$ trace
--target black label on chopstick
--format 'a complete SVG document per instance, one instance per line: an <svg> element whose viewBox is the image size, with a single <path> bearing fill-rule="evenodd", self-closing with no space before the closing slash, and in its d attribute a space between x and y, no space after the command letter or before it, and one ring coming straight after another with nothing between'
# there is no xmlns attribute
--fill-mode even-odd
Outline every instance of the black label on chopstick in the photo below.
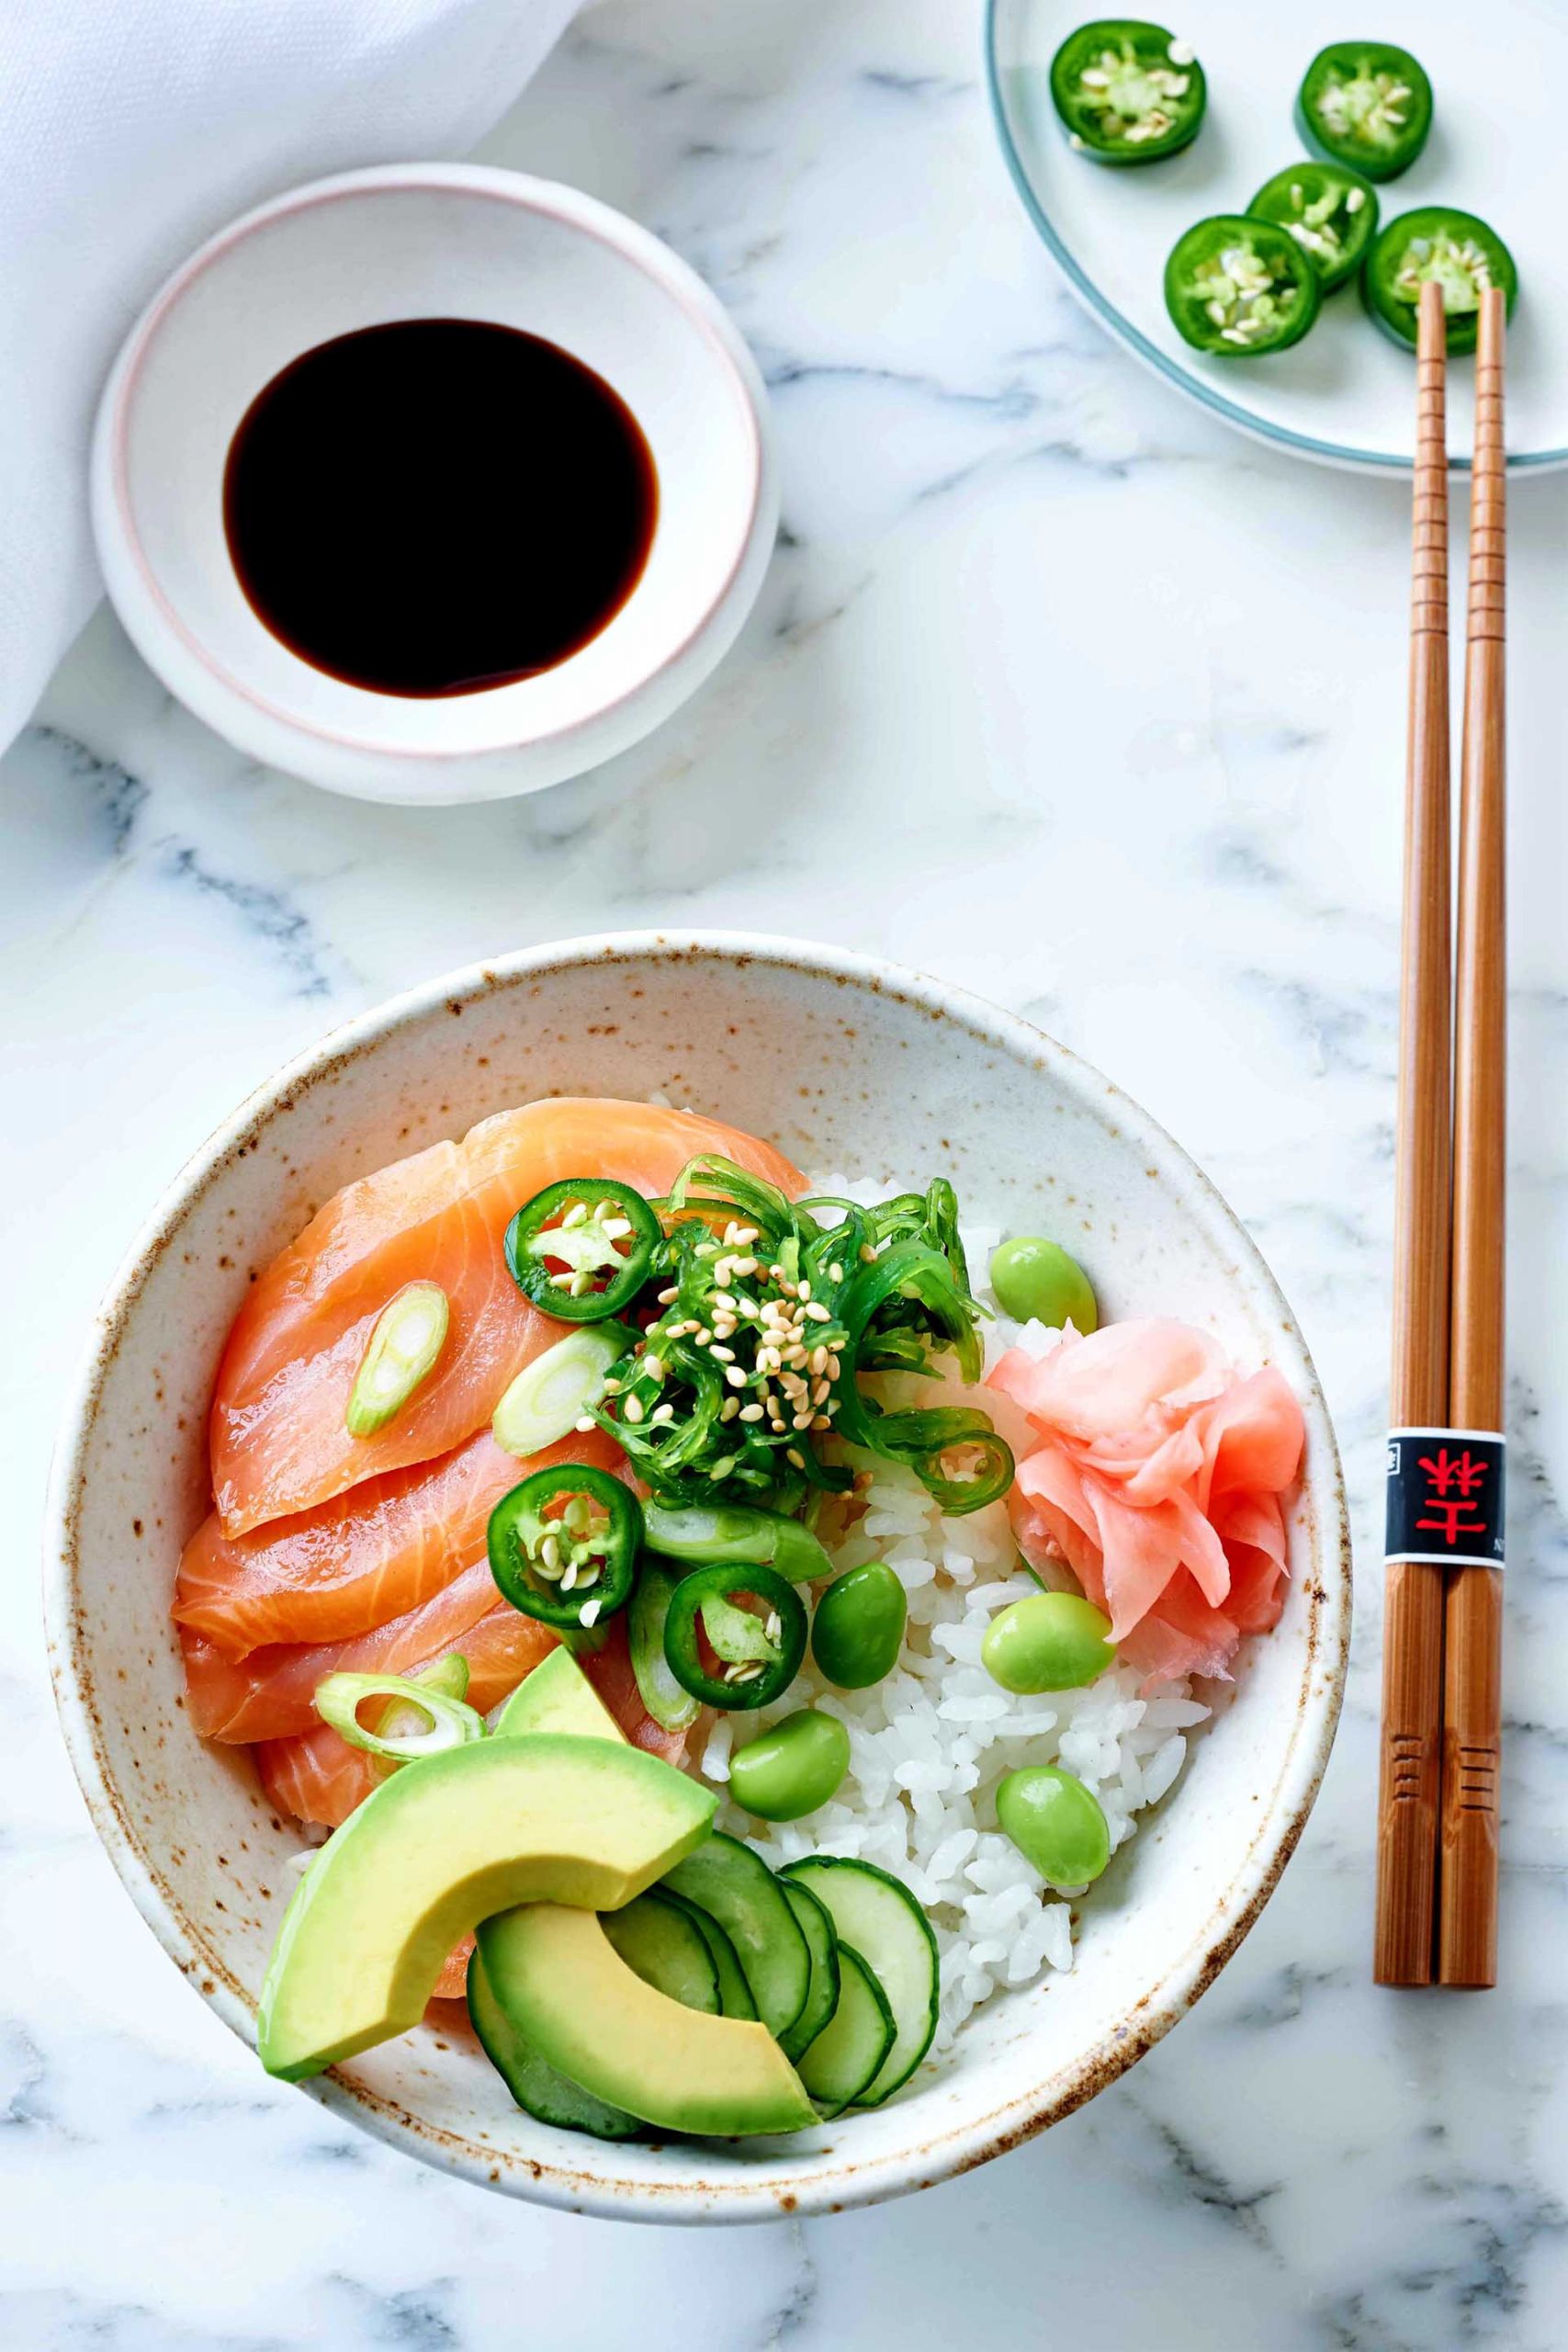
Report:
<svg viewBox="0 0 1568 2352"><path fill-rule="evenodd" d="M1440 1429L1400 1429L1388 1432L1385 1560L1503 1567L1504 1550L1506 1439L1499 1433Z"/></svg>

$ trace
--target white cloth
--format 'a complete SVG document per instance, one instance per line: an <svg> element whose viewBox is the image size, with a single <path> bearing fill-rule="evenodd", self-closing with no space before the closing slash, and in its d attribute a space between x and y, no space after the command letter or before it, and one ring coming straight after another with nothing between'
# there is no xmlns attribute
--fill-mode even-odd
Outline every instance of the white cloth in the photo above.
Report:
<svg viewBox="0 0 1568 2352"><path fill-rule="evenodd" d="M99 594L86 510L86 459L93 412L107 368L132 320L168 271L225 220L288 187L333 171L409 158L457 158L470 150L529 78L573 12L577 0L0 0L0 749L12 739Z"/></svg>

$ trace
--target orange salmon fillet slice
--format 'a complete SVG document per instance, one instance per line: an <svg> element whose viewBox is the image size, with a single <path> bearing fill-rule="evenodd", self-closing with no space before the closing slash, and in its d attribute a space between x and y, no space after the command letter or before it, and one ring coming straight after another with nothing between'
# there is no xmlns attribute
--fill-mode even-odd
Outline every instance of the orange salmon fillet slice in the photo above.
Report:
<svg viewBox="0 0 1568 2352"><path fill-rule="evenodd" d="M255 1679L266 1679L276 1661L265 1656L280 1645L341 1644L404 1618L484 1556L487 1524L496 1502L532 1472L565 1460L615 1466L620 1451L606 1435L578 1432L525 1461L503 1452L485 1428L447 1454L371 1479L303 1513L236 1539L226 1537L214 1513L189 1542L180 1563L173 1614L182 1628L230 1661L251 1657ZM203 1736L249 1739L261 1734L214 1730L202 1722L195 1673L191 1691Z"/></svg>
<svg viewBox="0 0 1568 2352"><path fill-rule="evenodd" d="M799 1170L770 1146L715 1120L648 1103L568 1098L543 1100L485 1120L459 1142L442 1142L348 1185L321 1209L254 1283L231 1329L216 1381L209 1431L213 1492L223 1533L239 1537L276 1519L308 1511L367 1480L451 1451L486 1423L513 1376L564 1329L520 1295L503 1262L503 1232L515 1211L547 1183L574 1176L615 1179L654 1197L667 1192L688 1159L700 1153L719 1152L795 1195L805 1188ZM449 1333L436 1365L404 1408L374 1437L353 1438L344 1426L345 1403L373 1324L393 1295L414 1279L438 1282L450 1302Z"/></svg>

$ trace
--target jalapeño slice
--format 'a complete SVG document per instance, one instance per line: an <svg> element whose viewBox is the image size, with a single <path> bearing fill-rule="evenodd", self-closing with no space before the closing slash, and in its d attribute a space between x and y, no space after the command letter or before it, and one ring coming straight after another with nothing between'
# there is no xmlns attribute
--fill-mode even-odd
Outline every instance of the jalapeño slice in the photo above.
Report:
<svg viewBox="0 0 1568 2352"><path fill-rule="evenodd" d="M522 1292L545 1312L565 1320L589 1322L614 1317L629 1305L649 1276L663 1232L649 1204L633 1189L607 1179L564 1179L543 1189L516 1212L506 1230L504 1249L508 1268Z"/></svg>
<svg viewBox="0 0 1568 2352"><path fill-rule="evenodd" d="M1517 275L1511 253L1495 232L1476 216L1446 208L1426 208L1400 215L1387 224L1371 250L1362 278L1363 303L1376 322L1396 340L1412 349L1416 346L1419 301L1423 283L1434 278L1442 288L1448 351L1451 356L1472 353L1476 348L1482 293L1494 287L1503 289L1506 312L1511 316L1517 295Z"/></svg>
<svg viewBox="0 0 1568 2352"><path fill-rule="evenodd" d="M1277 173L1258 189L1247 208L1249 217L1274 222L1287 231L1313 263L1325 295L1347 282L1359 267L1376 232L1380 208L1375 190L1360 175L1342 164L1303 161Z"/></svg>
<svg viewBox="0 0 1568 2352"><path fill-rule="evenodd" d="M1369 179L1381 182L1397 176L1415 162L1427 141L1432 121L1433 97L1429 78L1413 55L1393 44L1352 40L1323 48L1309 66L1297 96L1296 119L1302 136L1314 153L1330 161L1347 164Z"/></svg>
<svg viewBox="0 0 1568 2352"><path fill-rule="evenodd" d="M1224 357L1252 356L1282 350L1301 340L1314 322L1321 302L1320 280L1311 261L1288 231L1271 221L1241 216L1217 215L1198 222L1179 240L1165 266L1165 298L1171 322L1187 343L1199 351Z"/></svg>
<svg viewBox="0 0 1568 2352"><path fill-rule="evenodd" d="M491 1573L502 1596L516 1609L559 1631L592 1627L623 1606L631 1592L642 1533L642 1514L637 1499L616 1476L590 1464L562 1464L534 1473L503 1497L490 1516L487 1543Z"/></svg>
<svg viewBox="0 0 1568 2352"><path fill-rule="evenodd" d="M760 1565L718 1565L695 1569L677 1583L669 1600L663 1634L666 1663L682 1689L702 1703L727 1711L760 1709L782 1694L795 1679L806 1651L807 1613L795 1588L773 1569ZM737 1604L744 1599L758 1604L751 1610ZM716 1662L712 1668L705 1661L704 1646Z"/></svg>
<svg viewBox="0 0 1568 2352"><path fill-rule="evenodd" d="M1051 96L1072 147L1108 165L1146 163L1180 151L1196 137L1206 106L1205 77L1190 49L1160 26L1139 20L1110 19L1089 22L1067 36L1055 53L1050 70Z"/></svg>

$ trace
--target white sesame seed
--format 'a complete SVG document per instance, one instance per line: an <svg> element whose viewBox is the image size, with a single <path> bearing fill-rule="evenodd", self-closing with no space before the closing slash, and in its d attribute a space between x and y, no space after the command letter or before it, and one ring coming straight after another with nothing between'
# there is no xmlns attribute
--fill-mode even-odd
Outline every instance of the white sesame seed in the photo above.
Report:
<svg viewBox="0 0 1568 2352"><path fill-rule="evenodd" d="M656 1381L661 1381L665 1375L666 1366L663 1360L656 1354L647 1354L644 1358L642 1367L647 1375Z"/></svg>
<svg viewBox="0 0 1568 2352"><path fill-rule="evenodd" d="M806 1314L811 1320L818 1322L829 1322L832 1319L829 1310L820 1303L813 1301L807 1304L805 1310Z"/></svg>
<svg viewBox="0 0 1568 2352"><path fill-rule="evenodd" d="M731 1348L716 1343L711 1348L712 1358L727 1364L735 1363L735 1352Z"/></svg>
<svg viewBox="0 0 1568 2352"><path fill-rule="evenodd" d="M819 1345L811 1351L809 1362L809 1369L814 1375L820 1375L825 1372L829 1359L829 1352L825 1346Z"/></svg>
<svg viewBox="0 0 1568 2352"><path fill-rule="evenodd" d="M668 1306L675 1303L679 1295L678 1287L672 1285L657 1294L657 1302L662 1306Z"/></svg>
<svg viewBox="0 0 1568 2352"><path fill-rule="evenodd" d="M635 1426L641 1423L644 1418L644 1408L640 1399L633 1394L626 1398L624 1408L624 1417L627 1422Z"/></svg>
<svg viewBox="0 0 1568 2352"><path fill-rule="evenodd" d="M874 1246L867 1244L862 1244L858 1253L861 1262L871 1263L875 1262L877 1253Z"/></svg>
<svg viewBox="0 0 1568 2352"><path fill-rule="evenodd" d="M804 1470L805 1466L805 1460L803 1455L796 1448L791 1447L785 1450L786 1460L795 1468Z"/></svg>
<svg viewBox="0 0 1568 2352"><path fill-rule="evenodd" d="M649 1426L667 1424L674 1419L674 1407L667 1402L657 1406L649 1416Z"/></svg>
<svg viewBox="0 0 1568 2352"><path fill-rule="evenodd" d="M740 1408L738 1418L744 1423L753 1423L761 1421L764 1416L764 1407L760 1403L751 1403Z"/></svg>
<svg viewBox="0 0 1568 2352"><path fill-rule="evenodd" d="M592 1415L585 1415L579 1418L573 1425L578 1433L591 1433L597 1426Z"/></svg>
<svg viewBox="0 0 1568 2352"><path fill-rule="evenodd" d="M709 1466L707 1474L710 1480L717 1480L730 1474L737 1465L739 1456L723 1458Z"/></svg>
<svg viewBox="0 0 1568 2352"><path fill-rule="evenodd" d="M825 1412L817 1414L812 1421L811 1426L818 1430L826 1430L831 1428L831 1419L829 1414Z"/></svg>
<svg viewBox="0 0 1568 2352"><path fill-rule="evenodd" d="M721 1407L719 1417L721 1422L728 1422L736 1418L740 1409L739 1397L731 1396L725 1399Z"/></svg>
<svg viewBox="0 0 1568 2352"><path fill-rule="evenodd" d="M742 1368L733 1364L728 1364L725 1369L725 1379L731 1387L743 1388L748 1385L748 1375Z"/></svg>

